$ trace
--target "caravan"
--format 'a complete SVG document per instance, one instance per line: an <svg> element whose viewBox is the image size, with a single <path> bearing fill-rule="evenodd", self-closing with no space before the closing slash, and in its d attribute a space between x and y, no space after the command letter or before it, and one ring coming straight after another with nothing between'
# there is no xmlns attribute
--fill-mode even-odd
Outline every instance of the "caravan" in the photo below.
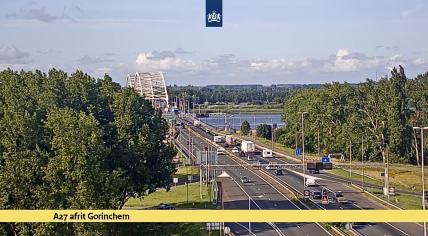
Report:
<svg viewBox="0 0 428 236"><path fill-rule="evenodd" d="M273 153L272 150L264 148L262 151L262 157L267 158L271 158L273 157Z"/></svg>

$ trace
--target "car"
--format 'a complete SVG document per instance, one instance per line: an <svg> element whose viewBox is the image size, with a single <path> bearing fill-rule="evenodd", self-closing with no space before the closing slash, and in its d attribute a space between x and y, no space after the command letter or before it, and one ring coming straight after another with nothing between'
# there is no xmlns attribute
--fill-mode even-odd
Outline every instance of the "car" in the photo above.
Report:
<svg viewBox="0 0 428 236"><path fill-rule="evenodd" d="M217 155L221 155L224 154L225 149L221 147L217 149Z"/></svg>
<svg viewBox="0 0 428 236"><path fill-rule="evenodd" d="M312 194L312 199L321 199L322 197L321 191L314 191Z"/></svg>
<svg viewBox="0 0 428 236"><path fill-rule="evenodd" d="M253 161L255 159L251 156L247 156L247 160L249 161Z"/></svg>
<svg viewBox="0 0 428 236"><path fill-rule="evenodd" d="M157 209L163 209L172 210L176 208L174 206L169 204L162 203L158 205Z"/></svg>
<svg viewBox="0 0 428 236"><path fill-rule="evenodd" d="M261 165L265 165L269 163L269 162L263 160L259 160L258 159L257 164Z"/></svg>
<svg viewBox="0 0 428 236"><path fill-rule="evenodd" d="M249 178L245 176L244 176L240 178L241 182L244 183L250 183L251 182Z"/></svg>
<svg viewBox="0 0 428 236"><path fill-rule="evenodd" d="M315 169L317 170L309 170L309 173L312 174L319 174L320 173L319 170Z"/></svg>
<svg viewBox="0 0 428 236"><path fill-rule="evenodd" d="M224 146L226 148L230 147L229 146L229 144L225 143Z"/></svg>
<svg viewBox="0 0 428 236"><path fill-rule="evenodd" d="M276 170L276 175L284 175L283 170L279 169Z"/></svg>
<svg viewBox="0 0 428 236"><path fill-rule="evenodd" d="M334 196L334 200L338 203L346 203L348 202L347 199L346 199L341 191L339 191L335 193Z"/></svg>
<svg viewBox="0 0 428 236"><path fill-rule="evenodd" d="M238 154L240 152L238 148L236 147L232 149L232 153Z"/></svg>

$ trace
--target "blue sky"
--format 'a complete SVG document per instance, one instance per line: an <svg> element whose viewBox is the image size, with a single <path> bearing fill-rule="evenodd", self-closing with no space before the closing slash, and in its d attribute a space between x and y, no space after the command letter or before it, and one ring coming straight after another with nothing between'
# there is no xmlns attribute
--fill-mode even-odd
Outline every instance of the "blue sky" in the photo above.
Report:
<svg viewBox="0 0 428 236"><path fill-rule="evenodd" d="M428 2L424 0L327 0L323 1L249 0L223 0L223 28L205 28L205 0L130 0L116 1L53 0L28 1L24 0L3 0L0 4L0 69L8 68L32 70L38 68L45 71L52 67L63 69L69 72L80 69L96 77L109 73L117 83L125 84L127 74L137 71L163 71L169 84L227 84L318 83L337 81L356 82L387 75L392 67L402 64L409 78L428 70L428 14Z"/></svg>

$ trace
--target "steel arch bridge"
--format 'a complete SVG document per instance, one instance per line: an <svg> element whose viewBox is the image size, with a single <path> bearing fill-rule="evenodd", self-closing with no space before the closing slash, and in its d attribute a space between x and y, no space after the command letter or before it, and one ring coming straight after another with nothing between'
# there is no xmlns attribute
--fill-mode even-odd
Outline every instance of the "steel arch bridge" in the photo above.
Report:
<svg viewBox="0 0 428 236"><path fill-rule="evenodd" d="M133 88L136 92L142 96L147 100L151 101L154 108L159 109L167 110L169 107L169 100L167 91L166 86L165 79L162 72L136 72L134 75L128 74L127 79L127 86Z"/></svg>

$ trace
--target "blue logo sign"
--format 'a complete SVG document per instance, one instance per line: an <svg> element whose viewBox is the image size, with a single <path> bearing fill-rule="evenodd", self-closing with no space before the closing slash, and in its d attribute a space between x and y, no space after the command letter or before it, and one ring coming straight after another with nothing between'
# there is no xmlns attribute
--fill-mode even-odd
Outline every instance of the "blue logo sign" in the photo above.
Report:
<svg viewBox="0 0 428 236"><path fill-rule="evenodd" d="M302 153L302 149L301 148L297 148L296 150L295 148L295 155L301 155Z"/></svg>
<svg viewBox="0 0 428 236"><path fill-rule="evenodd" d="M222 27L223 12L222 11L222 0L206 0L206 17L205 15L206 23L206 27Z"/></svg>
<svg viewBox="0 0 428 236"><path fill-rule="evenodd" d="M321 158L321 162L326 163L330 162L330 157L326 156L324 156Z"/></svg>

